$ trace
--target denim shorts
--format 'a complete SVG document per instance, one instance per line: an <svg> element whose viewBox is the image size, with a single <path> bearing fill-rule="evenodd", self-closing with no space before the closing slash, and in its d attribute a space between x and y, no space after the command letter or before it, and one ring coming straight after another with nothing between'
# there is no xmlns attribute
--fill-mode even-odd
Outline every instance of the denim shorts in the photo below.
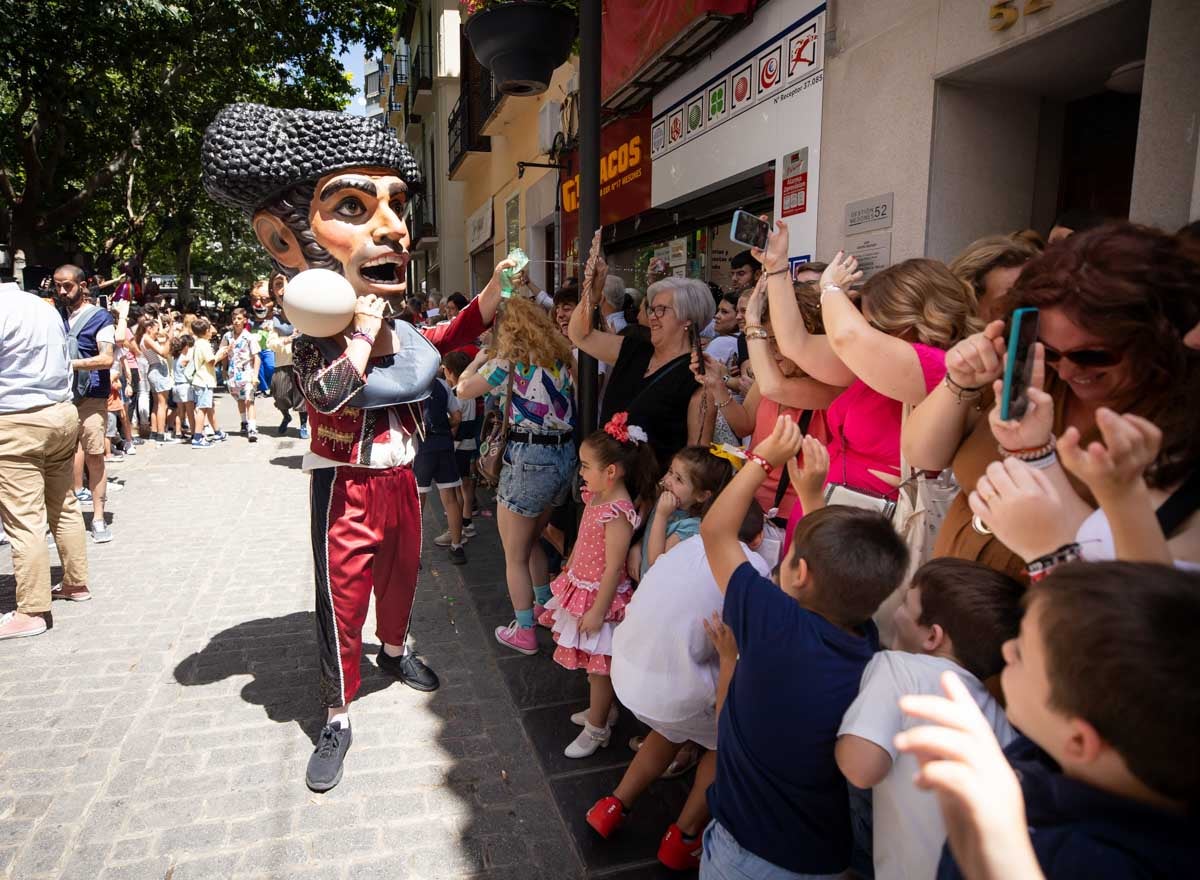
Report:
<svg viewBox="0 0 1200 880"><path fill-rule="evenodd" d="M713 819L703 833L703 853L698 880L836 880L850 876L846 873L813 875L796 873L780 867L743 848L729 831L722 826L717 820Z"/></svg>
<svg viewBox="0 0 1200 880"><path fill-rule="evenodd" d="M193 402L194 398L193 387L189 384L182 383L174 385L174 394L176 403L181 404L189 403Z"/></svg>
<svg viewBox="0 0 1200 880"><path fill-rule="evenodd" d="M213 388L197 386L193 385L192 387L195 405L197 409L207 409L213 407Z"/></svg>
<svg viewBox="0 0 1200 880"><path fill-rule="evenodd" d="M535 518L566 500L577 464L575 445L569 442L559 446L541 445L510 441L506 446L498 489L498 500L509 510L521 516Z"/></svg>

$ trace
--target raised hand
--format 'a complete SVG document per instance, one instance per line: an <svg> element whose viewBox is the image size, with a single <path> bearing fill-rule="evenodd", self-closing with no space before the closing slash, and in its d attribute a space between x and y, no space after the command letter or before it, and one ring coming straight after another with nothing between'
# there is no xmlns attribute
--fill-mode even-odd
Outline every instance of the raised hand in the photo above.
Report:
<svg viewBox="0 0 1200 880"><path fill-rule="evenodd" d="M1003 359L1005 355L1004 323L1001 319L989 323L982 332L973 334L962 340L947 352L945 361L948 375L955 384L968 389L983 388L1003 375Z"/></svg>
<svg viewBox="0 0 1200 880"><path fill-rule="evenodd" d="M1034 449L1044 445L1051 439L1054 417L1054 401L1043 389L1045 370L1044 347L1040 342L1034 345L1032 378L1028 393L1029 404L1021 419L1004 421L1000 417L1003 387L1003 381L997 378L993 384L995 403L989 417L993 435L1001 447L1010 450Z"/></svg>
<svg viewBox="0 0 1200 880"><path fill-rule="evenodd" d="M1162 431L1149 421L1133 414L1120 415L1106 407L1096 409L1095 420L1104 442L1093 442L1085 449L1080 447L1080 434L1076 428L1068 428L1058 443L1058 455L1064 467L1087 485L1096 499L1102 503L1116 502L1144 486L1143 473L1156 459L1161 448Z"/></svg>
<svg viewBox="0 0 1200 880"><path fill-rule="evenodd" d="M1001 461L992 462L968 498L969 507L1003 544L1027 561L1043 556L1074 540L1075 530L1058 491L1043 472L1016 458L1009 457Z"/></svg>
<svg viewBox="0 0 1200 880"><path fill-rule="evenodd" d="M353 326L355 331L365 333L373 337L377 334L381 326L386 303L384 299L373 294L358 297L355 308Z"/></svg>
<svg viewBox="0 0 1200 880"><path fill-rule="evenodd" d="M777 467L796 457L802 445L803 437L797 422L788 416L782 414L778 419L771 435L758 445L754 452L766 459L773 467Z"/></svg>
<svg viewBox="0 0 1200 880"><path fill-rule="evenodd" d="M805 436L801 442L802 462L794 458L788 460L789 479L801 498L812 497L822 492L828 473L830 460L827 446L815 437ZM809 507L806 503L804 510L808 511Z"/></svg>
<svg viewBox="0 0 1200 880"><path fill-rule="evenodd" d="M759 277L748 301L745 316L746 326L761 326L763 313L767 302L766 289L767 277L764 271Z"/></svg>
<svg viewBox="0 0 1200 880"><path fill-rule="evenodd" d="M858 269L857 257L847 256L839 250L822 274L820 285L822 292L826 286L834 286L849 294L852 285L863 278L863 272Z"/></svg>
<svg viewBox="0 0 1200 880"><path fill-rule="evenodd" d="M787 224L781 220L776 220L775 225L775 230L768 233L767 245L765 249L752 248L751 253L760 263L765 274L789 266L788 256L790 239ZM760 219L769 223L767 215L762 215Z"/></svg>

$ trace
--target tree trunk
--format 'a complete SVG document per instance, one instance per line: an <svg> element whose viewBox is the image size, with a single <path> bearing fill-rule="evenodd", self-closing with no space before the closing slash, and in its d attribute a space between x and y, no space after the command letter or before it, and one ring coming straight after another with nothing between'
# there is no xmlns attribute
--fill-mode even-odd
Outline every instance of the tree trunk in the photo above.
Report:
<svg viewBox="0 0 1200 880"><path fill-rule="evenodd" d="M192 298L190 273L192 240L190 233L185 233L180 239L176 252L176 270L178 278L178 290L176 298L177 306L181 308Z"/></svg>

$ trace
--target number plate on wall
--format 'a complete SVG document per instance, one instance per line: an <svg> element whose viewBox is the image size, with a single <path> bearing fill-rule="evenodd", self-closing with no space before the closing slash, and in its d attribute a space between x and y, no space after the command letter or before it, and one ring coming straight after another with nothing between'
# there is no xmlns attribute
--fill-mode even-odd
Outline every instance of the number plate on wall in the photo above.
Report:
<svg viewBox="0 0 1200 880"><path fill-rule="evenodd" d="M890 192L882 195L849 203L846 207L846 234L853 234L889 228L893 225L894 208L893 210L894 194Z"/></svg>

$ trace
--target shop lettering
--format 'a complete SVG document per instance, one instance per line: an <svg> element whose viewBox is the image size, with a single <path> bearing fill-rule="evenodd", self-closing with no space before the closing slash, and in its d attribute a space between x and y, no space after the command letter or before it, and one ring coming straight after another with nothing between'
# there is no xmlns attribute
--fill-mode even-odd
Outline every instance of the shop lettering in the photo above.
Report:
<svg viewBox="0 0 1200 880"><path fill-rule="evenodd" d="M601 196L641 176L640 164L642 156L641 135L636 135L600 159ZM579 202L580 176L577 174L562 183L562 208L564 212L572 213L578 210Z"/></svg>
<svg viewBox="0 0 1200 880"><path fill-rule="evenodd" d="M1053 6L1053 0L1026 0L1019 13L1015 5L1017 0L1000 0L990 4L989 11L990 28L994 31L1003 31L1013 26L1017 21L1020 14L1031 15L1045 10Z"/></svg>

